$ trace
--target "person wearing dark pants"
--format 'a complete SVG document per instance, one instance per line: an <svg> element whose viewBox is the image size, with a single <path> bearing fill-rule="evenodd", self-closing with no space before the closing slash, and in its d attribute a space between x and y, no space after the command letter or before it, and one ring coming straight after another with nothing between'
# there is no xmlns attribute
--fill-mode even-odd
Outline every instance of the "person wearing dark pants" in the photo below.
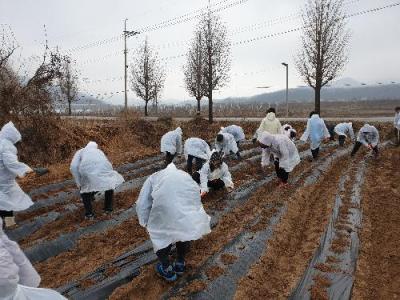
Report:
<svg viewBox="0 0 400 300"><path fill-rule="evenodd" d="M223 160L222 153L218 152L214 150L211 155L210 160L206 163L203 166L199 173L200 180L198 181L194 178L200 185L202 198L208 193L210 189L217 190L225 188L229 191L233 190L234 186L230 172L228 167Z"/></svg>
<svg viewBox="0 0 400 300"><path fill-rule="evenodd" d="M183 275L183 274L185 270L185 257L187 252L188 252L190 245L190 241L185 241L187 242L176 242L176 258L175 262L171 265L170 258L171 250L173 245L171 243L168 247L158 250L156 254L158 258L161 263L161 265L164 270L168 270L168 268L171 268L170 272L171 271L173 270L177 275Z"/></svg>
<svg viewBox="0 0 400 300"><path fill-rule="evenodd" d="M89 193L82 193L81 196L84 205L85 211L85 217L90 219L94 217L93 209L92 206L92 202L94 199L95 192L91 192ZM113 210L113 195L114 191L112 190L107 190L106 192L105 190L104 208L104 212L108 214L112 212Z"/></svg>
<svg viewBox="0 0 400 300"><path fill-rule="evenodd" d="M220 133L226 133L231 134L234 138L236 142L237 148L238 149L237 152L231 151L232 152L236 155L238 159L241 159L240 150L241 152L240 146L240 142L245 140L245 135L242 127L235 125L231 125L226 127L221 127Z"/></svg>
<svg viewBox="0 0 400 300"><path fill-rule="evenodd" d="M104 153L100 150L95 142L89 142L86 147L77 151L72 160L70 170L73 175L76 184L80 190L81 197L85 208L85 218L89 219L93 219L95 216L93 212L92 203L94 196L97 192L105 192L104 211L107 214L111 213L113 209L113 192L115 188L124 182L124 178L117 172L113 170L112 164L108 160Z"/></svg>
<svg viewBox="0 0 400 300"><path fill-rule="evenodd" d="M143 185L136 203L136 210L139 224L147 229L152 244L159 261L155 266L156 273L166 281L171 282L177 280L177 275L182 275L185 271L185 260L188 250L190 241L194 241L211 232L210 225L210 217L205 212L200 198L199 187L193 180L189 174L176 168L175 164L171 163L164 169L153 174L147 178ZM175 262L170 262L170 254L173 245L176 245L177 255Z"/></svg>
<svg viewBox="0 0 400 300"><path fill-rule="evenodd" d="M174 130L168 132L162 136L161 141L161 153L165 153L165 162L166 166L173 162L173 161L177 154L181 154L182 152L182 129L179 127Z"/></svg>
<svg viewBox="0 0 400 300"><path fill-rule="evenodd" d="M355 139L353 127L351 122L347 123L341 123L336 125L334 129L335 134L339 135L338 136L339 146L342 147L344 146L346 139L348 136L352 141Z"/></svg>
<svg viewBox="0 0 400 300"><path fill-rule="evenodd" d="M314 149L311 149L312 157L315 159L319 158L318 157L320 148L318 147Z"/></svg>
<svg viewBox="0 0 400 300"><path fill-rule="evenodd" d="M282 168L280 168L279 159L277 159L274 161L275 169L276 173L278 178L280 179L282 183L287 184L288 182L289 173L287 172Z"/></svg>
<svg viewBox="0 0 400 300"><path fill-rule="evenodd" d="M261 167L264 168L268 166L271 162L270 158L272 153L274 160L274 164L276 173L279 180L279 186L283 187L287 186L288 182L289 173L294 169L296 165L300 163L300 157L297 149L294 143L284 134L271 134L264 131L258 138L259 145L262 149L262 154Z"/></svg>
<svg viewBox="0 0 400 300"><path fill-rule="evenodd" d="M362 145L364 145L369 149L373 151L376 158L378 155L379 133L377 129L375 127L368 124L365 124L360 130L357 137L357 140L351 153L351 156L354 156L358 151Z"/></svg>
<svg viewBox="0 0 400 300"><path fill-rule="evenodd" d="M347 136L341 135L338 136L339 146L342 147L343 147L345 143L346 137Z"/></svg>
<svg viewBox="0 0 400 300"><path fill-rule="evenodd" d="M186 140L184 146L184 153L187 163L186 169L189 174L192 175L201 169L205 162L209 159L211 152L209 144L205 140L198 138L193 138L193 137ZM193 160L195 160L195 168L193 168Z"/></svg>

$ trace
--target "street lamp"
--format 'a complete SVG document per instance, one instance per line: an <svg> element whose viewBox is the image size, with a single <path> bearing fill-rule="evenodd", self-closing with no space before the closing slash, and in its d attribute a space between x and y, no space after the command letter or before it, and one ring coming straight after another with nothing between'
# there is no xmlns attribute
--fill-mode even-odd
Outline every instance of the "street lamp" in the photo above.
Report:
<svg viewBox="0 0 400 300"><path fill-rule="evenodd" d="M286 67L286 116L288 119L289 115L289 111L288 96L288 64L284 62L281 64Z"/></svg>

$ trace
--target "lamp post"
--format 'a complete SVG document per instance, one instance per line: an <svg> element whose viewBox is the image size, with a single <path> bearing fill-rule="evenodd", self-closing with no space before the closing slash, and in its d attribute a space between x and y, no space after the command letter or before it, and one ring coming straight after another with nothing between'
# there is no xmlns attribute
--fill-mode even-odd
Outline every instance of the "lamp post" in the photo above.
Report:
<svg viewBox="0 0 400 300"><path fill-rule="evenodd" d="M288 119L289 115L289 111L288 96L288 64L283 62L282 65L286 67L286 116Z"/></svg>

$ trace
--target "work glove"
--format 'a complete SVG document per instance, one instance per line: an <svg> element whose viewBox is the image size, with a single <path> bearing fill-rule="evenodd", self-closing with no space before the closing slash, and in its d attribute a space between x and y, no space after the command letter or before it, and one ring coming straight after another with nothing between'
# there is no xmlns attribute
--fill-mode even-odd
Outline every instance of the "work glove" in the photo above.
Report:
<svg viewBox="0 0 400 300"><path fill-rule="evenodd" d="M207 194L207 192L201 192L201 198L204 198Z"/></svg>

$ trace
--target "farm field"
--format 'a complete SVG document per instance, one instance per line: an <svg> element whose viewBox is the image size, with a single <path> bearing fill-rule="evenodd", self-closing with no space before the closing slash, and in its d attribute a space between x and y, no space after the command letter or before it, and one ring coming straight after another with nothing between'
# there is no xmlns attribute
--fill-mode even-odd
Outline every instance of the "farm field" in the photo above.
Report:
<svg viewBox="0 0 400 300"><path fill-rule="evenodd" d="M26 211L17 214L18 227L8 230L7 234L19 243L42 277L42 286L56 289L72 299L261 299L392 299L399 295L400 288L394 279L399 270L398 240L395 235L399 227L398 208L400 204L398 181L399 173L396 163L400 157L400 149L389 144L391 124L378 124L381 134L382 147L379 159L374 159L367 151L360 151L356 157L350 158L351 144L339 149L337 142L326 142L318 160L313 161L307 144L296 142L302 161L290 175L288 189L278 189L275 173L272 168L262 172L260 165L261 151L249 140L258 123L242 123L248 139L242 146L242 160L227 159L235 184L235 191L211 193L202 200L205 210L212 218L212 233L192 243L187 259L187 273L175 283L169 285L155 275L154 266L156 258L146 232L139 224L136 215L135 204L139 191L147 176L162 168L163 158L158 152L158 147L149 145L150 151L126 161L117 160L116 168L127 181L116 190L113 215L101 216L102 195L98 195L94 207L99 213L94 221L83 220L83 204L68 172L68 162L60 164L55 175L33 179L24 183L35 201L34 205ZM210 140L222 124L215 124L206 132L199 121L182 125L185 137L202 134L203 138ZM164 132L180 124L154 123L154 141ZM183 157L176 160L177 167L185 169ZM294 125L300 133L304 130L304 124L299 123ZM112 161L114 152L110 150Z"/></svg>

